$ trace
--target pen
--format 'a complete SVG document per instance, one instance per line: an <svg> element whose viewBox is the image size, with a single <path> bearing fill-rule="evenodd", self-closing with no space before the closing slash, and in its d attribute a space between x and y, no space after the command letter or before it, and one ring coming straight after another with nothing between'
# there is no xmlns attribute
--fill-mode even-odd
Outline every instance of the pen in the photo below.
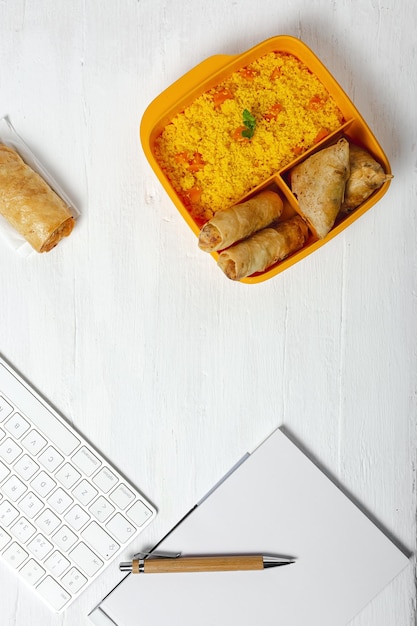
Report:
<svg viewBox="0 0 417 626"><path fill-rule="evenodd" d="M290 558L267 555L241 555L219 556L196 556L182 557L178 555L172 556L159 556L144 558L145 555L140 555L139 558L135 558L131 561L127 562L123 562L119 564L119 570L126 572L130 572L134 574L147 573L167 573L200 572L234 571L253 570L262 570L267 568L288 565L296 561Z"/></svg>

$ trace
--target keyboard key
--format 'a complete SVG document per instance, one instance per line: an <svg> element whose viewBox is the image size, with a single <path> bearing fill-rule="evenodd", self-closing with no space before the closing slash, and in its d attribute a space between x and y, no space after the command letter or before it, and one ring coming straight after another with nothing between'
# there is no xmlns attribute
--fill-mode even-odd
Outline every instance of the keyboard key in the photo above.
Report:
<svg viewBox="0 0 417 626"><path fill-rule="evenodd" d="M4 421L13 411L13 407L5 400L3 396L0 395L0 422Z"/></svg>
<svg viewBox="0 0 417 626"><path fill-rule="evenodd" d="M61 581L65 588L72 593L76 593L87 583L87 579L73 566L63 577Z"/></svg>
<svg viewBox="0 0 417 626"><path fill-rule="evenodd" d="M62 514L73 503L73 499L59 486L58 489L49 497L47 501L58 514Z"/></svg>
<svg viewBox="0 0 417 626"><path fill-rule="evenodd" d="M69 555L72 560L78 565L83 572L89 576L93 576L104 564L98 556L89 548L85 544L81 542L71 551Z"/></svg>
<svg viewBox="0 0 417 626"><path fill-rule="evenodd" d="M56 530L62 521L49 509L44 509L41 513L36 520L36 523L40 530L41 530L47 535L49 535Z"/></svg>
<svg viewBox="0 0 417 626"><path fill-rule="evenodd" d="M41 465L50 472L54 472L64 460L64 457L60 454L50 445L38 458Z"/></svg>
<svg viewBox="0 0 417 626"><path fill-rule="evenodd" d="M98 521L102 522L106 521L111 514L116 510L103 496L99 496L95 502L89 507L90 512L95 516Z"/></svg>
<svg viewBox="0 0 417 626"><path fill-rule="evenodd" d="M66 525L63 525L55 534L52 538L56 544L61 550L66 551L70 549L76 542L78 538Z"/></svg>
<svg viewBox="0 0 417 626"><path fill-rule="evenodd" d="M27 546L31 553L36 557L41 560L53 549L53 545L41 534L38 534L35 538L31 540Z"/></svg>
<svg viewBox="0 0 417 626"><path fill-rule="evenodd" d="M21 510L31 519L37 515L42 509L44 505L40 499L32 492L28 492L22 499L19 503Z"/></svg>
<svg viewBox="0 0 417 626"><path fill-rule="evenodd" d="M33 559L29 559L20 571L20 573L27 582L34 585L46 574L45 570Z"/></svg>
<svg viewBox="0 0 417 626"><path fill-rule="evenodd" d="M0 461L0 484L4 479L10 472L10 471L2 461Z"/></svg>
<svg viewBox="0 0 417 626"><path fill-rule="evenodd" d="M45 562L45 565L49 572L55 576L60 577L70 565L70 561L63 556L59 551L54 551L47 559Z"/></svg>
<svg viewBox="0 0 417 626"><path fill-rule="evenodd" d="M64 590L51 576L47 576L36 588L36 589L40 594L56 611L60 611L71 598L71 595Z"/></svg>
<svg viewBox="0 0 417 626"><path fill-rule="evenodd" d="M26 543L36 532L36 528L26 519L22 516L10 529L13 534L16 538L16 539L22 543Z"/></svg>
<svg viewBox="0 0 417 626"><path fill-rule="evenodd" d="M19 511L12 505L6 500L0 503L0 525L4 527L8 527L19 515Z"/></svg>
<svg viewBox="0 0 417 626"><path fill-rule="evenodd" d="M1 550L8 544L11 539L11 536L0 526L0 550Z"/></svg>
<svg viewBox="0 0 417 626"><path fill-rule="evenodd" d="M71 525L74 530L78 531L89 521L90 517L85 511L85 510L78 505L76 505L65 515L64 519Z"/></svg>
<svg viewBox="0 0 417 626"><path fill-rule="evenodd" d="M22 453L22 448L19 447L15 441L9 437L3 441L0 445L0 457L7 463L12 464L18 457Z"/></svg>
<svg viewBox="0 0 417 626"><path fill-rule="evenodd" d="M65 463L58 471L55 475L57 479L65 488L69 489L81 478L81 474L69 463Z"/></svg>
<svg viewBox="0 0 417 626"><path fill-rule="evenodd" d="M136 528L123 516L119 513L116 513L106 525L108 529L117 539L123 543L125 543L129 541L136 531Z"/></svg>
<svg viewBox="0 0 417 626"><path fill-rule="evenodd" d="M18 378L14 375L2 364L0 364L0 388L5 390L7 384L7 395L12 398L19 398L19 407L25 414L29 416L35 427L54 443L57 449L68 455L72 453L80 443L79 439L57 419L43 403L20 382Z"/></svg>
<svg viewBox="0 0 417 626"><path fill-rule="evenodd" d="M46 497L52 490L56 485L56 484L51 478L48 474L43 471L41 471L30 483L34 490L42 497Z"/></svg>
<svg viewBox="0 0 417 626"><path fill-rule="evenodd" d="M83 479L76 487L72 492L75 497L85 506L89 504L98 493L98 492L90 483Z"/></svg>
<svg viewBox="0 0 417 626"><path fill-rule="evenodd" d="M33 459L26 454L25 454L15 463L14 467L15 471L19 474L19 476L25 480L29 480L32 478L39 468Z"/></svg>
<svg viewBox="0 0 417 626"><path fill-rule="evenodd" d="M27 489L25 485L19 478L14 475L12 475L2 486L3 493L13 502L17 501L23 494Z"/></svg>
<svg viewBox="0 0 417 626"><path fill-rule="evenodd" d="M89 450L84 446L71 458L73 462L77 468L81 470L86 476L90 476L100 467L101 463L97 457Z"/></svg>
<svg viewBox="0 0 417 626"><path fill-rule="evenodd" d="M110 535L105 532L97 522L93 521L81 532L81 536L87 541L98 554L107 560L115 554L120 547Z"/></svg>
<svg viewBox="0 0 417 626"><path fill-rule="evenodd" d="M6 434L4 430L0 428L0 442L6 435Z"/></svg>
<svg viewBox="0 0 417 626"><path fill-rule="evenodd" d="M24 448L30 453L35 456L47 445L47 441L36 430L32 430L27 434L21 442Z"/></svg>
<svg viewBox="0 0 417 626"><path fill-rule="evenodd" d="M14 413L7 421L4 427L13 437L18 438L22 437L25 432L30 429L30 424L18 413Z"/></svg>
<svg viewBox="0 0 417 626"><path fill-rule="evenodd" d="M111 472L109 468L103 467L93 478L92 480L99 488L103 493L108 493L111 489L117 485L118 481L117 477Z"/></svg>
<svg viewBox="0 0 417 626"><path fill-rule="evenodd" d="M133 506L129 508L126 512L127 517L131 520L138 526L143 525L152 515L151 511L142 501L138 500Z"/></svg>
<svg viewBox="0 0 417 626"><path fill-rule="evenodd" d="M135 496L133 492L129 489L122 483L110 494L110 498L120 509L124 509L135 500Z"/></svg>
<svg viewBox="0 0 417 626"><path fill-rule="evenodd" d="M3 557L8 564L17 569L29 556L27 552L18 544L15 542L9 546L3 554Z"/></svg>

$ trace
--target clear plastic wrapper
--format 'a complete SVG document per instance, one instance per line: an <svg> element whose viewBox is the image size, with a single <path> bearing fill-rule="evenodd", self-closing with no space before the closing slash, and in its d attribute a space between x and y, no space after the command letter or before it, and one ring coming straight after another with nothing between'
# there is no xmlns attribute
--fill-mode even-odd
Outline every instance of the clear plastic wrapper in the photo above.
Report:
<svg viewBox="0 0 417 626"><path fill-rule="evenodd" d="M23 140L17 133L8 118L5 117L0 120L0 143L16 151L26 164L44 180L49 186L63 201L67 206L73 218L76 219L81 215L79 211L72 201L64 191L59 184L35 156ZM0 235L13 249L23 256L27 256L36 251L30 244L18 231L14 229L2 215L0 215Z"/></svg>

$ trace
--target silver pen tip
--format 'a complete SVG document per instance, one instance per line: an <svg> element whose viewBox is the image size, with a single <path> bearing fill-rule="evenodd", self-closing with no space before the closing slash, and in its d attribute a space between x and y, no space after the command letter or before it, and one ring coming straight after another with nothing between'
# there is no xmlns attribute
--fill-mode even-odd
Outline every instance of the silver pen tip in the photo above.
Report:
<svg viewBox="0 0 417 626"><path fill-rule="evenodd" d="M119 565L119 570L125 572L131 572L132 570L132 563L130 562L121 562Z"/></svg>
<svg viewBox="0 0 417 626"><path fill-rule="evenodd" d="M264 568L268 568L288 565L296 562L295 559L289 558L278 557L270 556L264 556L263 558L263 562Z"/></svg>

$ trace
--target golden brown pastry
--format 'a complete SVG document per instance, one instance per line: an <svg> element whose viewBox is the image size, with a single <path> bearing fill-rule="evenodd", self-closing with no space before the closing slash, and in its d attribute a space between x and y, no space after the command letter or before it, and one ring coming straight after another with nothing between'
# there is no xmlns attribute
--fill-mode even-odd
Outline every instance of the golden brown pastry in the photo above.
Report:
<svg viewBox="0 0 417 626"><path fill-rule="evenodd" d="M278 224L274 227L269 227L259 231L250 237L220 253L217 263L229 279L239 280L256 272L263 271L278 261L282 260L290 254L303 247L308 237L308 227L302 218L298 215Z"/></svg>
<svg viewBox="0 0 417 626"><path fill-rule="evenodd" d="M344 199L342 206L343 212L348 212L356 208L361 204L377 189L381 187L383 183L392 178L392 175L386 174L381 165L365 150L353 144L350 144L350 175L346 183Z"/></svg>
<svg viewBox="0 0 417 626"><path fill-rule="evenodd" d="M68 207L64 202L49 186L40 175L33 171L21 158L16 151L5 145L0 144L0 213L32 246L37 252L47 252L57 245L62 238L70 234L74 226L75 221Z"/></svg>
<svg viewBox="0 0 417 626"><path fill-rule="evenodd" d="M340 210L344 197L345 185L350 173L349 156L349 144L347 140L342 138L337 143L314 154L291 170L291 188L298 201L300 214L305 218L310 228L319 239L324 238L331 229Z"/></svg>
<svg viewBox="0 0 417 626"><path fill-rule="evenodd" d="M201 228L199 239L199 247L206 252L221 250L249 236L253 233L269 225L280 217L283 209L283 202L277 193L270 191L263 191L245 202L217 212L211 220Z"/></svg>

